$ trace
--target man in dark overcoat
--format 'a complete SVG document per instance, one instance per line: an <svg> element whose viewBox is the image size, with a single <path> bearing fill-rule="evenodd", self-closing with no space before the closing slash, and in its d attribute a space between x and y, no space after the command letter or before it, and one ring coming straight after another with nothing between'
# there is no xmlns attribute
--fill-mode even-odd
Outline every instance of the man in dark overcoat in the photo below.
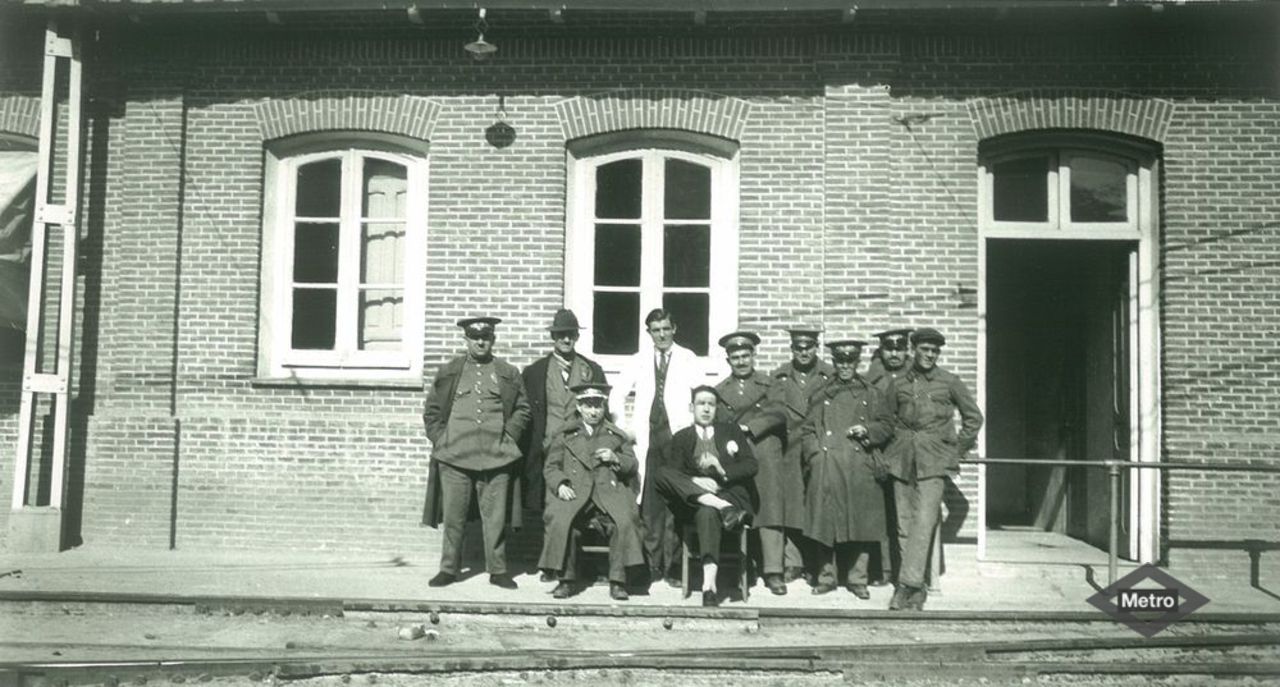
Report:
<svg viewBox="0 0 1280 687"><path fill-rule="evenodd" d="M862 342L854 339L828 342L837 376L811 397L807 420L801 430L802 453L807 477L805 535L815 542L820 568L813 594L824 594L836 589L839 567L846 568L845 584L851 593L862 599L868 599L868 564L887 528L883 491L877 479L888 478L878 451L892 436L892 413L882 394L856 373Z"/></svg>
<svg viewBox="0 0 1280 687"><path fill-rule="evenodd" d="M898 519L897 526L902 558L898 587L889 605L890 610L922 610L927 597L925 576L934 531L938 522L947 479L959 472L959 459L974 446L984 421L983 415L972 394L960 378L936 364L946 338L934 328L920 328L911 333L912 367L905 376L895 381L889 399L895 418L895 437L885 454L893 480ZM958 411L962 429L957 433L954 418Z"/></svg>
<svg viewBox="0 0 1280 687"><path fill-rule="evenodd" d="M463 530L475 496L482 525L486 566L491 584L511 590L518 586L506 569L505 537L508 520L518 529L522 513L519 440L529 420L529 408L519 370L492 354L498 317L473 317L457 321L467 341L467 353L444 364L438 371L426 400L423 416L428 438L432 443L423 523L434 528L443 524L440 570L428 583L435 588L456 582L460 570Z"/></svg>
<svg viewBox="0 0 1280 687"><path fill-rule="evenodd" d="M548 329L552 345L552 351L524 368L522 375L531 410L529 428L522 437L521 446L524 457L524 507L540 513L548 495L543 476L544 460L551 443L563 429L575 422L576 404L571 388L575 385L606 382L606 376L601 366L575 350L581 331L577 317L571 310L561 309L555 313Z"/></svg>
<svg viewBox="0 0 1280 687"><path fill-rule="evenodd" d="M905 375L910 368L907 364L910 357L909 337L912 330L908 328L885 330L875 334L878 344L864 377L866 381L888 396L895 380ZM889 525L886 539L881 542L880 555L873 558L871 568L871 586L881 586L896 578L900 563L896 526L897 519L895 499L892 480L885 480L881 484L885 493L886 513Z"/></svg>
<svg viewBox="0 0 1280 687"><path fill-rule="evenodd" d="M623 431L605 418L609 387L602 383L587 383L573 386L579 418L560 430L549 450L544 468L546 482L551 493L545 511L544 543L538 567L559 575L560 582L553 592L554 598L566 598L574 592L578 575L577 566L578 540L582 529L592 529L608 535L610 596L616 600L627 600L627 567L644 565L643 526L636 498L639 493L638 462L631 442Z"/></svg>
<svg viewBox="0 0 1280 687"><path fill-rule="evenodd" d="M713 387L701 385L691 391L694 424L677 432L666 448L655 486L669 506L677 523L693 523L698 543L696 548L703 567L703 606L718 606L721 601L716 584L723 532L736 530L751 521L758 502L754 479L758 469L750 441L736 424L714 422L719 402L718 393Z"/></svg>
<svg viewBox="0 0 1280 687"><path fill-rule="evenodd" d="M759 533L763 581L773 594L783 595L788 592L784 580L785 548L788 533L800 534L804 516L804 487L798 452L787 454L783 448L787 421L781 385L775 385L771 377L755 369L755 352L761 338L753 332L735 332L720 338L719 343L725 350L732 374L716 386L720 399L716 422L736 424L750 440L759 468L755 478L759 504L752 526Z"/></svg>
<svg viewBox="0 0 1280 687"><path fill-rule="evenodd" d="M799 326L788 330L792 359L775 370L771 376L783 402L783 409L786 417L785 464L800 466L801 460L800 429L805 420L811 394L834 377L834 367L820 358L819 339L821 328L814 326ZM784 554L784 582L790 582L804 575L812 580L813 568L816 564L809 540L802 536L788 536Z"/></svg>

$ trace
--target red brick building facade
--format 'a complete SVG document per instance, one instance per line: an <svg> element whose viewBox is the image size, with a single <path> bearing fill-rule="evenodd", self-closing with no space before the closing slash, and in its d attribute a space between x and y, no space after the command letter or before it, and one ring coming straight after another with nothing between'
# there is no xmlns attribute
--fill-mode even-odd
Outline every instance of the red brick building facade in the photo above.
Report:
<svg viewBox="0 0 1280 687"><path fill-rule="evenodd" d="M571 305L593 326L582 342L607 364L638 329L605 318L672 297L705 343L734 326L761 331L763 368L786 361L785 325L818 321L829 334L864 337L891 326L936 326L949 336L942 362L981 392L988 415L986 456L1099 458L1099 445L1146 460L1274 462L1280 438L1280 374L1275 365L1280 314L1280 78L1276 13L1267 3L1084 3L980 2L962 12L938 3L872 3L854 12L829 3L744 3L739 11L693 2L687 11L624 12L605 2L565 3L565 10L489 8L485 36L499 51L478 62L462 46L476 37L474 10L357 10L358 3L254 3L156 4L3 5L0 131L9 150L35 149L46 17L80 25L87 89L66 545L416 550L436 547L436 532L418 526L430 447L421 430L422 382L462 346L453 320L479 312L502 317L497 353L521 367L547 350L544 329L556 307ZM1132 555L1176 563L1248 564L1244 541L1280 538L1277 478L1263 474L1175 472L1131 490ZM964 468L949 499L948 537L976 537L981 524L1045 527L1095 541L1100 474ZM0 445L15 445L22 369L12 356L0 376ZM351 240L372 242L376 224L394 239L387 268L332 255ZM606 191L630 184L644 209L605 223ZM374 298L381 298L392 342L376 345ZM686 273L672 260L683 249L711 256ZM40 450L35 451L28 502L39 505ZM13 451L0 452L0 483L13 485ZM331 185L310 193L312 159ZM301 226L329 237L306 249ZM375 187L390 189L385 210L374 210ZM1064 436L1065 417L1092 428ZM317 325L314 312L337 312L333 323Z"/></svg>

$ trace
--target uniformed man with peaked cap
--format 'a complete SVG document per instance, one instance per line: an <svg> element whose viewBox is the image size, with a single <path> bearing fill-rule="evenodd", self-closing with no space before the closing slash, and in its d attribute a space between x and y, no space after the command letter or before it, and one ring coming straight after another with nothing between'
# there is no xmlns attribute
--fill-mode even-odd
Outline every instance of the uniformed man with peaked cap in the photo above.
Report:
<svg viewBox="0 0 1280 687"><path fill-rule="evenodd" d="M719 396L716 422L737 424L751 441L758 466L755 481L760 503L753 524L760 536L761 568L766 586L776 595L787 594L787 588L784 581L787 534L799 537L804 515L804 489L798 453L788 454L784 449L787 422L782 386L755 368L755 353L761 337L752 332L741 331L725 335L718 342L725 350L731 374L716 386Z"/></svg>
<svg viewBox="0 0 1280 687"><path fill-rule="evenodd" d="M910 335L913 330L909 328L899 328L882 331L873 335L879 342L864 378L887 396L895 380L905 375L910 368L907 364L910 357ZM896 578L896 572L900 564L896 527L897 515L892 480L881 483L885 493L886 515L890 524L886 539L881 542L880 555L872 561L872 586L881 586Z"/></svg>
<svg viewBox="0 0 1280 687"><path fill-rule="evenodd" d="M858 375L857 368L863 341L850 339L828 341L836 376L811 397L806 421L801 430L802 453L806 474L806 536L815 542L821 570L813 594L827 594L838 586L838 568L846 569L844 581L848 590L860 599L870 598L868 567L873 549L877 550L887 528L883 491L878 480L888 477L878 452L893 435L891 410L880 391Z"/></svg>
<svg viewBox="0 0 1280 687"><path fill-rule="evenodd" d="M921 610L927 598L925 573L947 480L959 471L959 460L975 443L984 418L972 394L960 378L936 364L946 340L938 330L925 327L911 333L912 363L907 373L892 384L889 401L895 412L895 436L885 455L892 474L898 518L897 529L902 552L898 587L890 604L889 609ZM962 429L957 433L954 418L958 411Z"/></svg>
<svg viewBox="0 0 1280 687"><path fill-rule="evenodd" d="M544 544L538 567L558 575L560 582L553 592L554 598L565 598L576 592L578 539L583 529L593 529L608 536L610 596L616 601L628 600L627 568L645 564L642 521L636 498L640 489L638 465L632 442L623 431L607 419L607 403L611 387L602 383L584 383L571 387L576 399L577 417L561 429L551 444L544 467L545 480L551 494L546 506Z"/></svg>
<svg viewBox="0 0 1280 687"><path fill-rule="evenodd" d="M424 523L433 527L444 526L441 548L440 572L429 581L430 586L446 586L456 581L460 572L463 531L471 505L472 494L477 495L485 550L486 569L493 585L514 590L517 585L508 572L505 554L505 535L509 517L513 526L518 527L522 512L520 477L521 452L517 444L529 420L530 410L519 370L492 354L498 317L462 318L457 323L466 338L467 352L440 366L426 400L423 417L428 437L432 444Z"/></svg>
<svg viewBox="0 0 1280 687"><path fill-rule="evenodd" d="M834 368L822 358L818 342L823 328L811 325L798 325L786 330L790 339L791 360L778 368L770 375L779 391L786 419L785 464L799 466L801 462L800 429L805 420L810 396L834 377ZM789 582L809 572L815 563L809 551L810 543L804 536L788 536L784 555L785 561L784 582Z"/></svg>

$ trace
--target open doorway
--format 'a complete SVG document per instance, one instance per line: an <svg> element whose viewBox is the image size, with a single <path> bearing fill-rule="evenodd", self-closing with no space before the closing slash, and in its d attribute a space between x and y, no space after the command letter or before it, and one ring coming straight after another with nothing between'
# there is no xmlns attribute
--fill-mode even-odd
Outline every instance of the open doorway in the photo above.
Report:
<svg viewBox="0 0 1280 687"><path fill-rule="evenodd" d="M1130 460L1131 438L1132 257L1138 249L1137 241L988 239L986 247L986 452L990 457L1041 460ZM1108 491L1106 470L1082 467L997 465L988 467L985 497L986 521L989 528L1023 528L1060 533L1104 549L1108 542ZM1130 557L1128 538L1122 534L1120 555ZM1120 513L1121 528L1127 528L1128 516Z"/></svg>

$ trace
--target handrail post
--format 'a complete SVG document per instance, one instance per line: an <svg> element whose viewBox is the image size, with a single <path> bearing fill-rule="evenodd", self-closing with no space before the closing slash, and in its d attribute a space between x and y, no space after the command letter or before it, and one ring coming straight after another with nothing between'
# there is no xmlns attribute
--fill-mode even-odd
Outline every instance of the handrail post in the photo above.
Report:
<svg viewBox="0 0 1280 687"><path fill-rule="evenodd" d="M1116 580L1118 572L1118 549L1119 527L1117 516L1119 511L1120 487L1120 471L1121 467L1118 461L1107 461L1109 492L1110 492L1108 517L1109 527L1108 565L1108 586L1112 585Z"/></svg>

